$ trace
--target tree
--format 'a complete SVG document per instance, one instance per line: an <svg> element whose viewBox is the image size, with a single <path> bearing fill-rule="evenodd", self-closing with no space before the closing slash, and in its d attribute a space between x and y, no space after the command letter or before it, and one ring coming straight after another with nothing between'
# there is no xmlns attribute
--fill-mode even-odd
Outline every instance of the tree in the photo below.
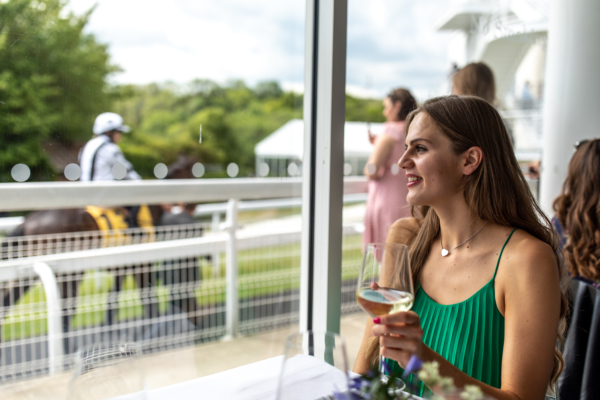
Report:
<svg viewBox="0 0 600 400"><path fill-rule="evenodd" d="M123 116L126 122L132 126L134 132L124 136L121 146L125 154L142 176L152 178L155 164L160 162L171 164L181 153L194 157L200 162L216 167L206 173L205 177L224 177L227 164L234 162L240 167L239 176L255 175L255 161L254 148L256 144L293 118L302 118L303 96L292 92L284 92L277 82L260 82L252 89L242 81L234 80L223 86L208 80L195 80L187 85L179 86L169 83L138 86L128 85L116 88L118 100L115 104L115 111ZM381 100L361 99L346 95L346 120L379 122L383 121ZM200 126L202 126L202 140L200 144Z"/></svg>
<svg viewBox="0 0 600 400"><path fill-rule="evenodd" d="M118 69L110 63L106 45L99 44L92 34L83 33L93 9L80 16L64 13L62 0L11 0L0 4L0 181L11 182L10 169L17 163L27 164L32 171L32 180L50 180L53 176L41 144L50 139L68 144L78 141L85 141L91 137L94 118L100 113L109 109L112 95L106 82L107 76Z"/></svg>

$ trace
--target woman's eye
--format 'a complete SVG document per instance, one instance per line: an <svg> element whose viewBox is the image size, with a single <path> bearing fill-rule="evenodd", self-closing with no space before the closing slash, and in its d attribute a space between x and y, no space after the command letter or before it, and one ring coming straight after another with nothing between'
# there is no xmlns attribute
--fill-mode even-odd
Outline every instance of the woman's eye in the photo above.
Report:
<svg viewBox="0 0 600 400"><path fill-rule="evenodd" d="M416 150L417 152L421 152L426 151L426 150L427 149L422 146L416 146Z"/></svg>

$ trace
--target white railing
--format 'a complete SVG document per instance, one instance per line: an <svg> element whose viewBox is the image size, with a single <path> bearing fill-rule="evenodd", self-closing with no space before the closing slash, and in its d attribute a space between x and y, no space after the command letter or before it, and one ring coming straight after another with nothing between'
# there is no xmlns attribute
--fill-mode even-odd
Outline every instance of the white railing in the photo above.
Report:
<svg viewBox="0 0 600 400"><path fill-rule="evenodd" d="M194 203L224 201L231 199L248 200L299 197L302 192L302 178L241 178L235 179L158 180L94 182L53 182L31 183L8 183L0 184L0 211L38 210L68 208L80 208L89 205L105 206L109 207L136 204L154 204L183 202ZM367 182L366 177L346 177L344 181L344 193L365 193Z"/></svg>
<svg viewBox="0 0 600 400"><path fill-rule="evenodd" d="M278 315L250 321L246 318L241 326L240 307L244 304L248 307L277 307L299 301L297 293L288 291L272 298L256 297L243 301L238 296L241 287L260 287L266 283L299 278L299 271L267 271L249 275L239 274L237 253L273 248L282 248L300 243L301 234L300 217L277 224L251 224L240 228L237 216L238 209L286 208L300 205L299 200L286 198L246 202L229 200L227 209L223 210L223 205L201 205L197 211L199 215L213 215L226 211L226 222L219 225L219 231L200 237L180 239L160 242L131 244L119 247L99 248L0 261L0 289L9 289L16 283L30 288L37 282L41 282L45 297L43 304L45 317L37 322L46 324L45 337L12 341L15 346L40 345L44 367L30 361L15 369L16 352L10 343L0 343L0 380L5 376L26 376L28 371L44 371L53 373L71 365L72 341L81 335L105 334L111 327L87 328L70 332L60 320L68 317L74 318L77 313L74 308L80 300L73 292L68 299L59 289L59 285L72 284L88 272L124 270L128 266L135 266L136 271L150 275L154 264L176 264L171 270L184 271L188 268L183 260L212 255L215 272L212 279L203 279L203 289L223 298L225 306L200 310L195 313L201 317L224 315L224 330L211 323L200 338L216 338L223 334L231 338L240 332L240 326L248 328L261 328L261 324L273 324L273 318L283 321L297 321L297 310L287 310L284 317ZM223 194L233 194L237 198L247 198L247 191L277 193L282 196L289 195L290 182L273 182L266 188L260 180L253 180L253 184L246 183L234 189L221 187ZM183 318L163 315L153 315L136 323L142 325L166 323L170 326L176 326ZM169 286L172 298L184 298L194 294L195 289L189 285L180 283ZM344 235L357 237L361 233L360 216L345 219ZM354 179L346 185L345 191L355 193L366 188L365 181ZM221 253L226 253L226 273L224 278L219 277L219 264L213 257ZM151 295L159 289L141 289L144 306L154 302ZM170 344L191 336L176 332L166 336ZM129 193L127 199L148 203L157 202L156 198L140 198ZM358 202L364 199L364 194L346 195L346 203ZM33 307L31 313L24 313L26 319L39 314L40 310ZM10 308L0 306L0 318L9 314ZM135 321L116 324L122 327L136 327ZM116 312L115 294L112 300L104 300ZM11 358L11 366L2 365L8 354ZM39 208L39 204L29 201L26 207ZM81 199L77 202L70 202L71 206L84 206ZM183 201L177 195L165 201ZM352 300L344 308L348 310L354 306ZM21 190L19 183L9 189ZM346 297L350 297L353 288L349 288ZM127 272L117 272L122 279ZM45 372L28 372L29 376ZM99 302L95 307L103 307ZM205 185L198 185L197 190Z"/></svg>

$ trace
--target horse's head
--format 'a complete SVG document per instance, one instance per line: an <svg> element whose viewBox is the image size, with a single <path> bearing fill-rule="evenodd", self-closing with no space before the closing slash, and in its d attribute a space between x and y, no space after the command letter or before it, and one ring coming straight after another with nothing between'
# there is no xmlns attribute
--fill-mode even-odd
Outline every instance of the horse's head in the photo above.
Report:
<svg viewBox="0 0 600 400"><path fill-rule="evenodd" d="M188 156L184 154L180 154L175 162L168 167L168 173L166 177L168 179L193 179L195 178L192 172L192 167L196 162L198 158Z"/></svg>

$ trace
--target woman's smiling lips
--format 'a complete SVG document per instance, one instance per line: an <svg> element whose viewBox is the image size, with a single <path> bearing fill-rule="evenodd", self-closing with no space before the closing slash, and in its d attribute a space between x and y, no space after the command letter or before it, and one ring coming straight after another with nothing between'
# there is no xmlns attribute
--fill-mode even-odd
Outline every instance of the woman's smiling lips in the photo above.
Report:
<svg viewBox="0 0 600 400"><path fill-rule="evenodd" d="M410 174L406 174L406 176L408 179L407 187L410 187L418 184L423 181L423 178L416 175Z"/></svg>

